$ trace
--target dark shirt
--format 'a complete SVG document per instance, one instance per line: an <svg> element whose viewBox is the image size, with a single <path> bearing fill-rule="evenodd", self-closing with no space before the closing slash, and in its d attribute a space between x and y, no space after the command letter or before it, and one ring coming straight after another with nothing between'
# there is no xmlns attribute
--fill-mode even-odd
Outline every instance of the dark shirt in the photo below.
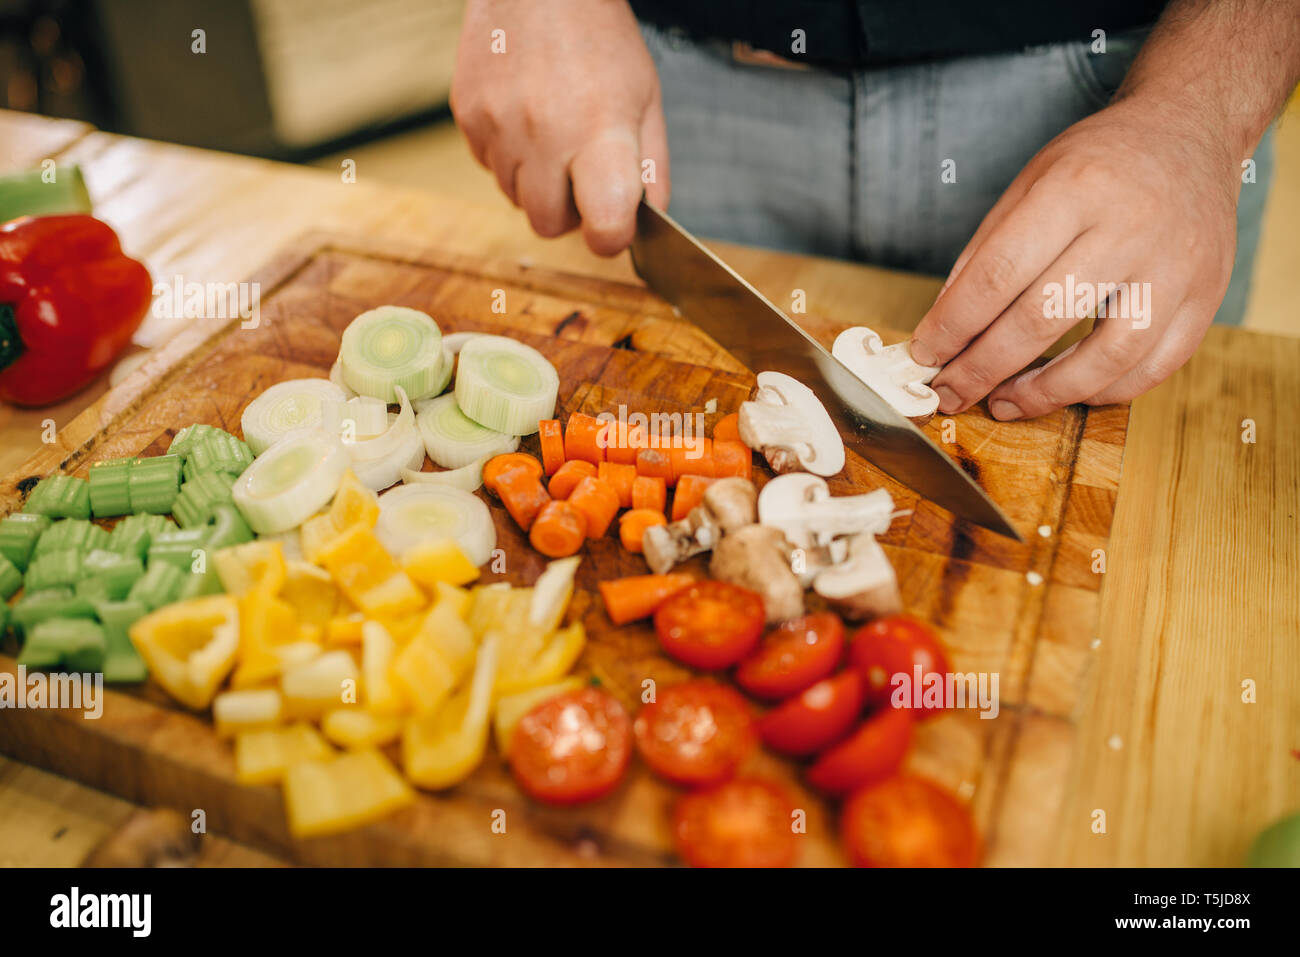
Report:
<svg viewBox="0 0 1300 957"><path fill-rule="evenodd" d="M952 0L629 0L638 17L660 26L679 28L697 39L737 41L789 58L834 67L861 67L913 60L997 53L1072 39L1088 42L1097 28L1111 33L1154 24L1167 0L994 0L987 2ZM792 53L792 32L804 30L806 53Z"/></svg>

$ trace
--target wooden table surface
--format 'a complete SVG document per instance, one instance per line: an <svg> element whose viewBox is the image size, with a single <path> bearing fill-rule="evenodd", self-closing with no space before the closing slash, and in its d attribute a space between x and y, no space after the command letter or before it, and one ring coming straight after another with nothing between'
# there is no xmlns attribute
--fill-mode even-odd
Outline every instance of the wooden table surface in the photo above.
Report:
<svg viewBox="0 0 1300 957"><path fill-rule="evenodd" d="M1053 833L1041 835L1055 863L1067 865L1233 865L1240 860L1255 833L1276 817L1300 807L1300 504L1300 440L1293 413L1300 404L1300 340L1214 327L1195 358L1166 383L1134 402L1102 592L1102 605L1071 786ZM516 210L465 203L456 197L368 182L363 168L352 183L327 172L105 134L80 124L0 111L0 172L33 166L45 159L82 164L98 214L116 228L129 252L145 261L156 281L238 282L293 237L311 228L400 237L463 253L627 280L633 276L626 258L596 260L576 237L539 241ZM72 866L135 810L128 802L0 757L0 864ZM920 319L939 288L934 279L827 260L719 245L723 255L777 303L803 289L810 313L857 323L908 327ZM103 390L102 385L55 408L33 412L0 407L0 472L17 466L41 443L47 419L63 425ZM229 842L211 841L205 864L266 864L266 856ZM142 332L157 343L177 331L174 322L151 318ZM1243 441L1246 419L1253 423L1254 442Z"/></svg>

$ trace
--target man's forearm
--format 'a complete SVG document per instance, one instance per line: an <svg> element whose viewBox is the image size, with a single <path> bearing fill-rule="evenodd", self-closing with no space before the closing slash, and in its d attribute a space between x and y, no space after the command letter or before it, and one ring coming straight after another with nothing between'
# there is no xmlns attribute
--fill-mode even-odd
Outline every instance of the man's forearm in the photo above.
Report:
<svg viewBox="0 0 1300 957"><path fill-rule="evenodd" d="M1161 103L1163 108L1184 113L1189 122L1224 144L1238 160L1249 155L1300 79L1300 0L1173 0L1161 17L1128 74L1117 98L1139 97Z"/></svg>

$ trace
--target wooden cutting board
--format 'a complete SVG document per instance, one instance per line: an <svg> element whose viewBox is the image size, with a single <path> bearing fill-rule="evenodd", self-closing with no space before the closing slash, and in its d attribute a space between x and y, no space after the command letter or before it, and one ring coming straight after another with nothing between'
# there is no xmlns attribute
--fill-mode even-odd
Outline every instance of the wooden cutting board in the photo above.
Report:
<svg viewBox="0 0 1300 957"><path fill-rule="evenodd" d="M1072 408L1029 422L995 423L980 409L932 420L925 428L995 498L1026 538L1023 545L955 520L855 457L831 486L837 495L884 486L910 515L897 520L882 541L897 570L906 608L939 628L957 672L997 674L1001 710L990 720L974 709L950 713L921 725L907 764L971 800L991 865L1033 865L1048 862L1059 833L1057 818L1070 785L1077 710L1092 652L1105 553L1120 472L1129 408ZM342 330L357 313L387 302L429 311L446 331L503 331L540 349L561 374L560 411L705 411L708 425L746 399L754 377L710 340L641 287L509 264L490 263L372 239L309 234L260 272L261 318L256 329L223 319L200 320L67 426L0 487L0 514L18 507L31 479L60 470L83 476L92 461L120 456L161 454L179 427L202 421L238 432L241 411L263 388L285 379L328 374ZM204 812L209 830L307 864L671 864L670 813L676 792L636 766L616 795L584 808L549 809L523 798L494 752L468 781L368 828L334 838L295 841L288 836L278 789L241 787L234 780L231 748L217 739L204 716L186 713L149 684L108 691L100 720L56 710L0 710L0 751L136 801ZM646 570L612 538L589 544L572 613L583 617L591 640L580 664L635 710L644 680L674 681L689 672L662 656L649 626L612 627L594 594L596 581ZM799 767L762 753L752 770L787 782L808 819L801 864L841 864L833 807L799 785ZM509 581L530 584L544 564L501 508L492 506ZM842 326L800 315L803 326L828 347ZM15 671L14 658L0 654L0 669Z"/></svg>

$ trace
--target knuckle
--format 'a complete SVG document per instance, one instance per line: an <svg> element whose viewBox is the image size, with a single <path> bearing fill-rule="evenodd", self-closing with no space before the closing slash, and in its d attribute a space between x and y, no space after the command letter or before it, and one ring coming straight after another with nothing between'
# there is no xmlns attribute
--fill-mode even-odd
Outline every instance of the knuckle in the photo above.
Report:
<svg viewBox="0 0 1300 957"><path fill-rule="evenodd" d="M977 263L968 266L965 272L970 272L979 290L985 294L997 294L1003 292L1014 283L1017 271L1017 262L1000 251L989 250L979 257Z"/></svg>

